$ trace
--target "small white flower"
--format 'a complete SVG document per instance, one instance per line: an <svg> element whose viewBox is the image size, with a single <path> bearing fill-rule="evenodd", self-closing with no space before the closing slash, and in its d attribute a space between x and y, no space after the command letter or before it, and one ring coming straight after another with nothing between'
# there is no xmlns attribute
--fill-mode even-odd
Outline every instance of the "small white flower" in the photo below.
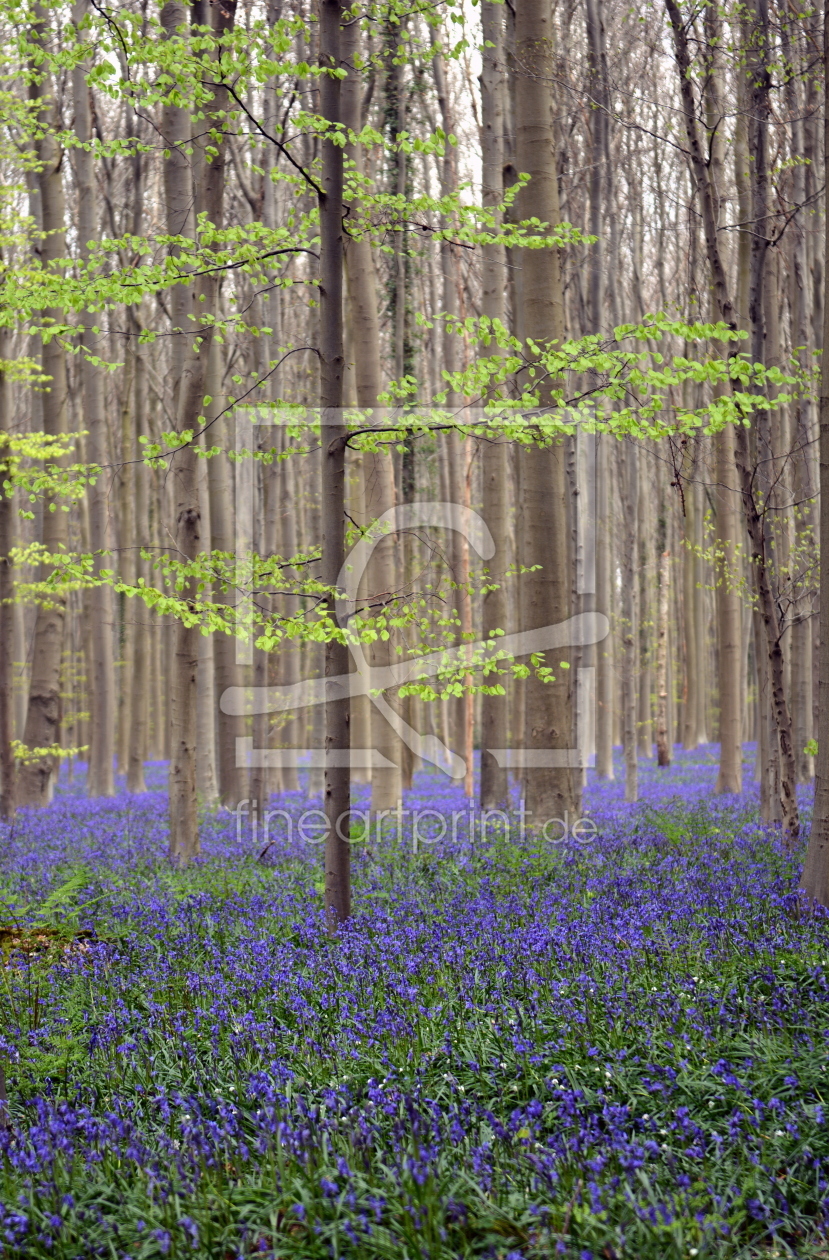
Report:
<svg viewBox="0 0 829 1260"><path fill-rule="evenodd" d="M775 1136L778 1137L784 1137L785 1135L784 1131L779 1129L775 1131Z"/></svg>
<svg viewBox="0 0 829 1260"><path fill-rule="evenodd" d="M714 1101L710 1100L709 1099L708 1105L709 1109L713 1109L715 1105Z"/></svg>
<svg viewBox="0 0 829 1260"><path fill-rule="evenodd" d="M650 1119L650 1117L649 1113L644 1113L642 1119L646 1121Z"/></svg>
<svg viewBox="0 0 829 1260"><path fill-rule="evenodd" d="M698 1254L698 1249L696 1248L690 1248L689 1251L689 1255L692 1256L697 1256Z"/></svg>
<svg viewBox="0 0 829 1260"><path fill-rule="evenodd" d="M667 1135L667 1130L663 1128L659 1130L661 1136L662 1135Z"/></svg>

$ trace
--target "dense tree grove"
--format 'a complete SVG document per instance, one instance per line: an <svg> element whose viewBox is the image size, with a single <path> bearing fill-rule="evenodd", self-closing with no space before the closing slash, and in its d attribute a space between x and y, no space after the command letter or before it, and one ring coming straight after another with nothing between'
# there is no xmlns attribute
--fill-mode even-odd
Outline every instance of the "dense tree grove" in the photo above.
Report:
<svg viewBox="0 0 829 1260"><path fill-rule="evenodd" d="M829 1146L826 1107L829 887L829 14L788 0L372 0L0 0L0 1255L15 1260L205 1256L222 1260L825 1260L829 1235Z"/></svg>
<svg viewBox="0 0 829 1260"><path fill-rule="evenodd" d="M114 767L141 791L147 759L170 759L170 856L184 864L198 851L199 805L265 802L309 761L330 822L326 900L335 921L349 916L348 819L351 779L372 781L372 811L394 810L417 765L438 760L473 793L473 759L480 750L482 804L503 807L515 778L535 819L578 813L586 761L611 776L613 743L624 745L626 799L637 800L637 759L720 741L719 792L741 790L744 740L756 740L762 817L797 842L797 785L811 781L821 754L820 509L819 410L824 291L823 17L787 4L650 6L635 13L608 0L422 7L395 0L366 9L215 0L107 5L81 0L3 8L2 455L0 684L3 812L48 804L60 761L86 761L90 793L112 795ZM818 773L817 819L805 879L810 894L829 901L829 783ZM342 587L359 547L366 561L356 588ZM472 536L481 520L495 542L485 555ZM572 634L547 643L541 628L567 623Z"/></svg>

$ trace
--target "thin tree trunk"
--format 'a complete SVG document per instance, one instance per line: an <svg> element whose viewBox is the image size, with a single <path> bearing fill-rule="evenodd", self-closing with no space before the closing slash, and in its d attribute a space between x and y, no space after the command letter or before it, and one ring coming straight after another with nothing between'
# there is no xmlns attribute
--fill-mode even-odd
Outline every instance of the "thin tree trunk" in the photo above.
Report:
<svg viewBox="0 0 829 1260"><path fill-rule="evenodd" d="M319 203L320 235L320 381L322 484L322 580L331 592L325 602L331 628L338 627L336 590L345 557L345 448L347 430L342 417L343 343L342 298L343 257L343 149L326 138L322 142L322 170ZM325 745L326 755L324 804L328 825L325 855L325 907L331 931L351 915L349 819L350 798L349 737L349 705L340 685L330 681L326 688L325 715ZM323 70L341 67L341 0L320 0L320 40L319 63ZM341 80L328 72L320 76L320 114L330 125L341 122ZM347 643L331 636L325 644L325 677L332 680L349 672L349 652Z"/></svg>
<svg viewBox="0 0 829 1260"><path fill-rule="evenodd" d="M729 425L716 435L714 441L716 460L715 502L717 541L716 590L720 761L716 789L719 794L742 791L742 605L737 584L739 559L733 431Z"/></svg>
<svg viewBox="0 0 829 1260"><path fill-rule="evenodd" d="M815 764L815 802L810 836L800 886L809 899L829 907L829 634L824 623L820 633L818 751ZM824 305L823 345L819 405L820 483L820 605L822 610L829 610L829 300ZM829 3L824 4L824 159L829 171ZM829 258L829 214L824 215L826 257Z"/></svg>
<svg viewBox="0 0 829 1260"><path fill-rule="evenodd" d="M503 32L503 6L482 0L482 27L483 41L481 87L483 142L482 192L484 206L496 207L503 198L504 133ZM483 515L494 538L496 551L489 563L488 588L482 598L482 637L486 640L507 630L508 505L507 492L507 448L495 435L482 446ZM506 749L508 739L507 697L499 673L493 673L484 682L500 686L504 695L483 694L481 701L481 765L480 796L482 809L502 809L508 801L508 779L506 765L499 765L489 748ZM506 270L503 246L486 243L482 248L482 315L503 325L505 319Z"/></svg>
<svg viewBox="0 0 829 1260"><path fill-rule="evenodd" d="M652 678L652 660L651 649L653 628L651 543L653 526L650 495L640 494L637 506L638 520L638 549L639 553L638 576L640 586L638 654L639 662L637 685L637 746L639 755L651 759L653 755L651 692Z"/></svg>
<svg viewBox="0 0 829 1260"><path fill-rule="evenodd" d="M124 353L124 368L121 380L120 411L120 466L117 487L117 520L120 549L120 575L126 584L134 585L137 575L137 555L134 545L136 530L134 490L134 462L137 452L134 412L135 340L129 337ZM119 678L117 719L115 724L117 767L120 776L127 772L130 731L132 724L132 681L134 665L134 619L131 603L125 595L120 595L117 628L119 652L118 669Z"/></svg>
<svg viewBox="0 0 829 1260"><path fill-rule="evenodd" d="M89 591L90 618L95 629L92 653L93 672L90 680L91 700L91 735L87 781L89 795L114 795L113 756L115 737L115 696L113 591L107 581ZM90 262L90 245L100 240L92 143L93 137L89 89L86 79L90 63L80 63L73 69L73 95L75 131L79 144L74 153L74 168L78 194L78 243L82 263ZM107 431L102 368L89 359L98 352L98 337L91 327L95 318L85 314L81 337L82 351L81 368L83 395L84 425L89 431L87 452L90 463L107 465ZM89 490L90 545L95 555L95 572L110 566L111 530L108 517L107 480L104 474ZM88 12L88 0L78 0L73 16L77 26ZM128 538L125 544L131 548L134 539ZM132 469L128 468L124 474L131 477Z"/></svg>
<svg viewBox="0 0 829 1260"><path fill-rule="evenodd" d="M237 662L237 642L232 634L218 632L213 635L214 675L214 693L218 701L216 759L219 799L227 808L234 809L246 796L246 768L237 760L237 740L245 736L245 720L242 715L225 713L221 707L221 699L227 690L242 687L242 668ZM225 417L221 416L220 385L220 348L215 342L211 345L209 370L212 386L207 392L214 400L215 414L210 432L212 442L223 451L208 461L211 544L212 551L226 555L234 555L236 544L235 512L230 460L226 453L228 446L228 425ZM237 603L237 596L232 586L225 593L214 582L213 601L234 608Z"/></svg>
<svg viewBox="0 0 829 1260"><path fill-rule="evenodd" d="M627 440L619 446L620 463L618 482L623 536L621 560L622 598L622 738L625 769L625 801L631 803L638 800L638 756L636 723L638 694L637 681L639 661L639 585L637 569L638 551L637 539L639 483L639 450L633 440Z"/></svg>
<svg viewBox="0 0 829 1260"><path fill-rule="evenodd" d="M346 241L345 254L349 311L354 354L357 406L374 410L383 387L380 345L379 310L375 264L370 241L354 232ZM372 768L371 808L373 812L396 808L401 796L402 745L400 739L378 707L371 704L371 745L386 763ZM387 448L363 454L363 477L366 526L395 508L395 480L391 454ZM367 569L365 587L373 615L380 615L397 586L394 533L388 529L372 553ZM357 133L362 127L362 78L352 69L360 47L360 23L348 23L342 33L342 54L349 73L341 88L343 123ZM376 640L365 648L371 668L386 669L396 662L392 638ZM349 146L346 151L361 174L364 166L362 146ZM352 197L349 218L359 220L360 204ZM399 706L399 697L393 692L383 697L396 710Z"/></svg>
<svg viewBox="0 0 829 1260"><path fill-rule="evenodd" d="M219 798L216 768L216 752L215 729L216 710L214 649L215 635L200 635L198 646L197 691L197 790L200 802L204 805L213 806ZM200 460L198 470L200 512L202 527L202 536L206 542L203 551L209 551L211 535L208 473L205 460ZM201 598L210 599L210 586L206 586ZM139 697L134 695L133 706L133 724L136 720L135 704ZM136 656L136 643L134 626L133 650ZM256 793L252 791L251 795L256 799Z"/></svg>
<svg viewBox="0 0 829 1260"><path fill-rule="evenodd" d="M781 758L780 799L784 834L788 843L793 843L798 835L799 821L795 790L796 770L792 738L791 719L784 687L784 670L778 612L771 586L767 558L764 520L755 500L755 473L746 426L735 425L735 456L745 518L749 536L758 601L769 664L771 694ZM687 33L675 0L664 0L672 28L691 163L697 183L713 291L720 317L731 328L737 327L719 242L717 221L709 173L698 130ZM753 155L753 217L763 223L752 235L751 280L749 295L749 315L754 336L752 351L755 362L762 358L758 329L762 328L762 264L767 244L765 215L767 184L765 131L768 117L769 72L765 60L768 18L765 0L757 0L762 36L753 73L753 100L750 126L755 129L750 149Z"/></svg>
<svg viewBox="0 0 829 1260"><path fill-rule="evenodd" d="M615 667L614 662L615 628L613 622L613 550L611 461L613 437L599 434L597 438L596 606L608 618L611 628L606 638L597 645L597 678L596 771L599 778L611 779L615 777L613 759L613 736Z"/></svg>
<svg viewBox="0 0 829 1260"><path fill-rule="evenodd" d="M133 671L128 683L132 691L127 772L127 791L136 793L145 791L144 764L148 754L149 732L149 694L150 672L149 609L137 598L133 604ZM134 492L134 516L137 538L150 540L150 520L148 496L149 469L141 463L137 463L131 473ZM135 360L134 395L134 424L136 437L148 435L146 361L144 349L137 344ZM135 564L136 574L149 584L150 578L147 562L137 555ZM137 333L139 327L137 319L133 319L132 328Z"/></svg>
<svg viewBox="0 0 829 1260"><path fill-rule="evenodd" d="M682 599L683 607L682 626L685 659L682 722L682 743L684 751L693 751L698 745L697 722L698 705L697 700L698 677L697 624L695 613L695 592L696 558L694 554L696 502L695 484L691 483L687 487L685 496L684 541L682 556L682 574L683 582Z"/></svg>
<svg viewBox="0 0 829 1260"><path fill-rule="evenodd" d="M23 742L29 748L49 748L58 742L61 717L60 683L66 607L66 596L58 590L50 596L49 606L37 605L27 716ZM54 125L53 85L48 75L30 80L29 99L37 104L37 114L45 130L36 144L38 162L37 183L44 236L36 248L43 270L51 270L51 265L65 254L65 210L61 150L50 127ZM43 428L50 436L61 436L67 432L67 378L65 352L59 338L55 337L42 345L42 370L49 383L43 395ZM49 803L58 763L52 755L25 762L18 775L18 804L38 807ZM62 510L50 510L48 500L43 513L42 543L50 555L65 549L68 539L68 516ZM34 40L42 44L48 37L48 11L42 3L35 4ZM43 319L61 324L64 313L57 309L44 310Z"/></svg>
<svg viewBox="0 0 829 1260"><path fill-rule="evenodd" d="M300 550L297 527L297 517L299 498L296 488L297 476L295 459L282 460L278 470L281 513L279 520L279 540L281 553L285 559L295 556ZM292 685L298 682L300 677L301 645L295 641L284 642L278 657L278 677L280 685ZM299 721L292 715L280 729L280 746L289 749L296 748L299 738ZM282 786L284 791L297 791L299 784L297 768L289 765L282 768ZM291 595L284 595L282 601L286 617L295 615L299 607L298 597Z"/></svg>
<svg viewBox="0 0 829 1260"><path fill-rule="evenodd" d="M443 282L442 305L444 317L442 344L444 372L454 374L458 367L458 337L452 327L459 314L459 285L457 247L444 237L441 241L440 257ZM451 431L446 437L449 498L454 505L464 505L464 479L466 456L463 438ZM466 598L462 578L464 571L468 571L467 540L456 531L449 541L455 606L459 628L465 619L464 603ZM463 695L449 699L452 727L451 746L453 751L462 755L466 765L467 707L473 699L465 689ZM436 52L432 64L443 129L446 134L454 132L454 121L442 55ZM456 190L455 152L453 146L446 144L441 169L441 197L448 197ZM447 388L447 410L454 416L462 407L462 398L450 384ZM442 214L441 225L445 229L451 226L448 216ZM467 764L465 786L468 790L469 768Z"/></svg>
<svg viewBox="0 0 829 1260"><path fill-rule="evenodd" d="M4 440L8 438L10 425L10 388L6 373L0 371L0 817L10 819L14 816L16 801L16 765L12 742L15 738L14 721L14 578L11 551L16 544L15 505L13 495L4 491L3 482L8 478L10 469L3 450ZM9 355L10 332L5 327L0 333L0 360L6 361Z"/></svg>
<svg viewBox="0 0 829 1260"><path fill-rule="evenodd" d="M671 562L670 552L666 549L662 554L660 563L657 626L657 651L656 674L657 701L656 728L657 762L660 767L668 767L671 763L671 755L668 720L668 699L669 597Z"/></svg>
<svg viewBox="0 0 829 1260"><path fill-rule="evenodd" d="M169 663L170 741L169 800L170 817L169 853L172 861L184 866L199 850L196 770L198 629L177 618L173 630L172 659ZM191 126L188 111L178 104L163 105L162 130L168 155L163 162L167 233L189 235L193 232L193 183L187 151L191 144ZM170 347L172 397L177 430L196 429L193 403L200 404L204 391L192 389L194 368L187 363L187 343L192 334L187 318L192 301L190 284L174 286L171 296L173 326ZM192 441L174 454L170 464L174 509L176 551L179 562L195 561L200 548L200 521L196 448ZM160 17L167 39L181 39L187 13L180 0L167 0ZM179 592L184 601L196 591L192 579Z"/></svg>

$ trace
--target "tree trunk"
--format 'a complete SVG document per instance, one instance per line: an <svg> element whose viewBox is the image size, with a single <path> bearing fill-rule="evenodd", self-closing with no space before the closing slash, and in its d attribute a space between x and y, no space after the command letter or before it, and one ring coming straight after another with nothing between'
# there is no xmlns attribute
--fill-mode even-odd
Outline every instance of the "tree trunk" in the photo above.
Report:
<svg viewBox="0 0 829 1260"><path fill-rule="evenodd" d="M173 861L184 866L199 850L196 769L198 629L178 618L174 624L170 682L169 854ZM162 129L168 156L163 159L167 233L189 235L193 232L193 184L187 150L191 144L190 116L183 107L168 103L163 106ZM171 387L177 431L196 430L192 403L200 404L203 390L195 394L193 365L188 365L187 344L193 335L187 318L193 301L189 283L174 286L170 297L173 325L170 345ZM195 560L200 548L200 521L196 445L191 441L171 458L170 469L174 506L176 553L180 562ZM180 0L167 0L160 17L167 39L180 39L187 14ZM178 593L185 600L194 593L195 583L190 579Z"/></svg>
<svg viewBox="0 0 829 1260"><path fill-rule="evenodd" d="M379 310L375 265L370 241L356 232L347 239L345 254L349 310L354 357L357 406L368 409L376 409L383 386L380 345ZM371 772L371 811L395 809L401 796L402 745L399 737L377 706L370 704L371 746L383 760ZM387 448L363 454L363 478L366 527L394 508L396 496L392 458ZM367 568L365 590L373 615L381 615L397 585L396 566L396 539L390 529L374 549ZM341 87L343 123L356 133L362 129L362 77L352 69L360 47L360 23L347 23L342 33L342 57L350 72ZM392 638L376 640L365 648L371 668L389 669L397 659ZM346 152L362 175L364 166L363 146L348 146ZM361 207L352 195L349 221L359 220ZM384 693L384 699L396 710L400 699L393 693Z"/></svg>
<svg viewBox="0 0 829 1260"><path fill-rule="evenodd" d="M233 635L217 631L213 637L215 695L219 703L216 756L219 798L227 808L234 809L247 794L245 767L237 763L237 741L245 735L245 719L241 715L225 713L221 707L221 698L229 688L236 689L242 686L242 670L237 661L237 643ZM228 442L226 418L218 415L221 405L210 431L212 442L222 448L222 453L208 460L208 473L210 508L211 547L214 552L232 556L236 546L233 482L230 463L226 453ZM218 583L214 583L213 600L232 608L238 602L232 586L227 592L220 591ZM211 360L220 356L220 347L214 344L211 348ZM220 392L218 386L215 394L208 390L215 400Z"/></svg>
<svg viewBox="0 0 829 1260"><path fill-rule="evenodd" d="M565 620L570 614L570 564L567 513L567 480L564 442L558 440L547 447L521 447L518 453L522 507L522 530L517 559L532 572L521 574L519 585L523 628L528 630ZM560 221L553 111L553 25L549 0L525 0L516 10L514 63L517 158L518 171L532 176L518 197L518 211L522 219L534 218L552 226ZM579 814L582 772L566 753L558 756L540 750L574 748L574 706L570 676L557 659L549 662L557 678L552 685L541 681L533 671L524 682L526 768L526 805L537 826L548 818ZM564 300L559 249L525 250L520 255L524 337L536 342L561 343L564 338Z"/></svg>
<svg viewBox="0 0 829 1260"><path fill-rule="evenodd" d="M792 738L791 719L785 692L780 622L769 576L764 520L755 498L755 470L746 426L735 425L735 455L739 484L749 539L758 603L769 664L771 696L780 749L780 801L784 835L788 843L793 843L800 831L795 789L796 769ZM753 217L756 221L751 241L749 316L753 334L752 354L755 361L762 361L761 343L764 259L768 243L765 211L768 187L766 143L770 78L766 62L768 30L767 0L758 0L760 39L754 43L753 96L749 127L749 152L752 157ZM691 164L697 184L713 292L720 318L733 329L737 326L719 243L716 213L709 172L698 131L687 32L675 0L664 0L672 28Z"/></svg>
<svg viewBox="0 0 829 1260"><path fill-rule="evenodd" d="M611 473L614 438L599 434L597 438L596 600L598 610L608 617L611 628L606 638L597 645L596 770L598 777L612 780L615 776L613 760L613 740L615 669L614 659L615 629L612 613L614 577L612 513L612 478Z"/></svg>
<svg viewBox="0 0 829 1260"><path fill-rule="evenodd" d="M10 819L14 816L16 800L16 765L12 744L15 737L14 722L14 580L11 550L16 544L15 502L12 493L3 491L3 482L8 478L10 469L3 448L3 439L8 437L11 420L10 413L10 386L5 372L0 372L0 817ZM9 330L4 328L0 333L0 360L8 359L10 338Z"/></svg>
<svg viewBox="0 0 829 1260"><path fill-rule="evenodd" d="M37 605L28 707L23 743L29 748L48 748L58 743L61 714L60 684L66 605L66 596L58 590L50 596L49 606ZM37 112L44 131L36 146L39 167L37 177L43 235L35 249L45 270L51 270L53 263L65 255L65 211L61 150L50 128L54 125L51 81L46 75L38 83L34 78L29 85L29 99L38 103ZM67 432L67 378L65 352L58 337L42 344L42 370L49 383L43 395L43 428L50 436L60 436ZM18 804L26 806L48 805L58 764L56 759L49 755L25 763L18 774ZM68 516L59 507L52 512L49 501L44 505L42 543L50 555L65 549L68 538ZM42 3L35 4L34 39L41 44L48 36L48 11ZM43 310L44 321L63 322L63 312L56 308Z"/></svg>
<svg viewBox="0 0 829 1260"><path fill-rule="evenodd" d="M482 598L482 636L484 640L507 631L508 504L507 489L507 448L495 432L482 446L483 515L495 541L496 551L489 563L488 588ZM496 207L503 198L504 133L503 34L503 6L482 0L482 27L483 41L481 87L483 142L482 190L484 206ZM481 701L481 765L480 796L482 809L502 809L508 802L508 779L506 765L500 766L488 749L508 747L508 716L506 691L500 674L494 673L484 680L490 686L500 686L504 694L496 695L483 694ZM503 325L505 319L506 270L503 246L485 243L482 249L482 315Z"/></svg>
<svg viewBox="0 0 829 1260"><path fill-rule="evenodd" d="M715 501L717 542L716 589L720 761L716 789L718 793L739 793L742 789L742 605L737 584L739 560L733 430L727 426L716 435L714 441L716 458Z"/></svg>
<svg viewBox="0 0 829 1260"><path fill-rule="evenodd" d="M818 751L815 764L815 802L810 836L800 886L809 899L829 908L829 635L825 621L820 632ZM819 406L820 497L820 606L825 619L829 604L829 300L824 305L823 343ZM824 7L824 160L829 171L829 2ZM829 213L824 218L826 257L829 258Z"/></svg>
<svg viewBox="0 0 829 1260"><path fill-rule="evenodd" d="M203 805L212 806L218 801L218 787L216 771L216 749L215 732L216 710L214 647L215 635L199 635L197 677L197 789L199 800ZM203 551L210 551L211 532L208 472L205 460L200 459L198 469L199 498L201 521L201 536L204 540ZM211 587L206 585L202 596L205 600L210 598ZM135 704L139 697L134 695L132 721L136 722ZM134 654L137 659L135 632L138 627L134 626ZM251 795L255 800L257 794L252 791Z"/></svg>
<svg viewBox="0 0 829 1260"><path fill-rule="evenodd" d="M622 650L622 736L625 771L625 802L632 803L638 801L637 680L639 661L639 597L637 528L638 522L637 502L639 497L639 450L633 439L627 439L619 447L620 463L618 479L620 507L623 520L621 566L622 598L621 636Z"/></svg>
<svg viewBox="0 0 829 1260"><path fill-rule="evenodd" d="M682 577L683 581L682 600L682 628L684 643L684 681L682 723L682 743L684 751L692 751L698 746L697 723L698 654L696 637L697 621L695 614L695 591L696 559L693 548L696 535L695 526L696 498L694 484L687 484L685 497L684 542L682 556Z"/></svg>
<svg viewBox="0 0 829 1260"><path fill-rule="evenodd" d="M134 461L137 455L137 447L133 406L136 347L133 338L128 338L124 353L124 367L121 379L120 402L120 465L117 486L117 520L120 565L120 575L126 584L134 585L137 575L137 554L134 548L136 529L134 490ZM130 600L123 594L118 597L117 639L119 651L118 670L119 678L117 719L115 728L117 765L119 776L127 772L130 732L132 725L132 682L134 666L134 639L135 621Z"/></svg>
<svg viewBox="0 0 829 1260"><path fill-rule="evenodd" d="M442 311L444 317L442 344L444 372L451 374L458 369L458 337L452 326L459 314L459 285L457 247L445 238L441 240L440 257L443 280ZM453 504L463 506L465 491L464 477L466 465L464 442L457 433L451 432L446 436L449 498ZM454 592L455 611L459 628L465 620L463 574L468 571L468 541L456 531L448 542ZM451 716L451 748L467 762L467 706L472 703L472 696L465 690L463 695L449 699L448 710ZM454 131L454 122L442 55L437 52L433 58L433 70L443 129L447 135ZM456 163L454 147L446 143L441 170L441 197L452 196L456 187ZM446 408L454 416L462 406L462 398L452 386L448 384ZM441 216L441 225L444 230L451 226L449 216ZM468 787L468 765L465 787ZM459 631L457 641L462 642Z"/></svg>
<svg viewBox="0 0 829 1260"><path fill-rule="evenodd" d="M197 676L200 634L197 624L188 625L183 617L176 623L174 676L171 691L170 852L172 859L183 865L199 852L196 761L197 753ZM193 139L195 180L190 184L188 166L178 163L179 150L173 149L165 164L165 189L167 196L168 232L177 230L171 224L187 208L188 186L193 189L196 209L217 227L222 227L225 174L225 141L223 132L227 93L223 87L212 87L213 97ZM218 315L218 274L210 270L197 278L193 306L202 321L197 345L190 347L190 337L173 337L173 345L183 341L188 348L179 381L173 380L178 432L196 433L200 424L212 335L211 320ZM195 561L201 548L201 523L197 443L192 439L170 461L175 494L176 546L180 558ZM218 37L232 29L235 17L235 0L226 0L222 7L209 11ZM175 0L168 0L161 14L169 38L184 21L184 8ZM190 120L167 116L178 107L166 105L164 125L190 133ZM195 599L197 583L189 578L181 595L186 600ZM195 13L201 25L207 25L207 14ZM209 61L205 66L206 78L211 76ZM180 158L187 164L187 157L182 147Z"/></svg>
<svg viewBox="0 0 829 1260"><path fill-rule="evenodd" d="M113 591L107 581L89 591L90 616L95 629L92 653L93 671L91 681L91 742L88 765L87 788L90 795L114 795L113 756L115 737L115 695ZM78 242L81 261L89 262L91 244L99 241L99 230L93 153L90 146L93 138L89 88L86 79L90 64L80 62L73 71L74 124L79 146L74 153L74 168L78 194ZM108 464L103 369L88 359L98 352L98 338L91 326L98 317L86 314L83 322L81 367L83 395L84 425L89 431L87 451L89 461L102 466ZM95 573L112 564L107 552L112 544L107 501L107 478L105 473L89 490L90 546L95 555ZM88 9L88 0L78 0L73 17L76 25L82 21ZM124 475L132 477L132 468L127 468ZM132 537L125 544L134 546Z"/></svg>
<svg viewBox="0 0 829 1260"><path fill-rule="evenodd" d="M343 345L342 294L343 260L343 148L323 138L321 188L319 199L320 239L320 386L322 477L322 581L331 591L325 602L331 630L338 627L336 590L345 557L345 455L347 431L342 415ZM325 714L325 777L324 804L328 825L325 855L325 907L331 931L349 917L351 908L349 821L350 796L349 737L349 705L340 685L330 680L326 687ZM341 67L341 0L320 0L319 65L324 70ZM330 124L339 124L341 117L341 79L325 71L320 78L320 114ZM348 644L332 636L325 644L325 678L332 680L349 672Z"/></svg>
<svg viewBox="0 0 829 1260"><path fill-rule="evenodd" d="M278 473L278 487L281 505L279 540L281 554L287 559L297 554L300 549L297 530L298 497L296 486L297 476L295 459L288 459L280 462ZM278 680L281 685L294 685L300 678L301 645L292 639L284 642L278 657ZM291 716L280 728L280 746L290 749L295 748L299 739L299 723L296 717ZM299 784L296 765L282 768L282 786L284 791L297 791ZM298 597L286 594L282 599L285 616L295 615L299 607Z"/></svg>
<svg viewBox="0 0 829 1260"><path fill-rule="evenodd" d="M151 611L137 598L133 603L133 671L128 683L132 693L130 707L132 718L129 735L127 774L127 791L136 793L145 791L144 764L148 754L149 728L150 640L149 622ZM148 496L149 468L138 462L131 473L134 492L134 516L137 538L150 540L150 518ZM148 435L146 361L143 348L136 344L134 390L134 424L136 437ZM150 576L147 562L137 555L136 560L136 574L149 584ZM136 318L131 324L137 333L139 326Z"/></svg>
<svg viewBox="0 0 829 1260"><path fill-rule="evenodd" d="M652 578L652 551L651 544L653 525L650 496L640 493L637 507L638 517L638 580L640 585L639 604L639 634L637 646L639 658L637 685L637 748L640 756L650 759L653 755L651 694L652 678L652 634L654 623L652 600L653 589Z"/></svg>
<svg viewBox="0 0 829 1260"><path fill-rule="evenodd" d="M668 767L671 763L671 755L668 718L668 649L669 645L668 622L671 554L667 550L662 553L659 574L658 609L657 620L657 651L656 674L657 702L656 727L657 762L660 767Z"/></svg>

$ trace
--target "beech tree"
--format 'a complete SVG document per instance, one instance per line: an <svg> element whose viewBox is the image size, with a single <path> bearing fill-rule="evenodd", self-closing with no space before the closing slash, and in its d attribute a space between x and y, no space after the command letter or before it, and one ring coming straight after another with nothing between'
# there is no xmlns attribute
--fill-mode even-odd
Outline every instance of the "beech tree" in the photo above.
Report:
<svg viewBox="0 0 829 1260"><path fill-rule="evenodd" d="M762 817L798 838L797 785L812 776L819 655L814 360L823 313L822 154L816 127L822 87L810 59L819 26L780 7L694 12L673 0L634 21L615 0L588 0L580 13L542 2L419 10L399 0L363 9L169 1L157 15L126 0L107 8L42 2L26 10L0 7L9 108L3 122L2 505L0 512L0 780L4 812L47 803L62 759L88 755L88 789L114 791L114 765L139 792L148 752L170 758L170 857L183 865L199 852L199 810L246 805L255 820L273 790L323 792L329 827L325 903L332 926L348 917L352 759L368 746L373 820L395 810L413 774L433 756L472 792L478 750L482 805L509 809L520 789L532 822L580 810L585 713L575 711L595 668L595 771L609 777L625 766L627 796L635 798L639 758L714 737L720 744L719 791L740 791L748 739L757 743ZM497 640L563 623L595 627L606 613L612 630L604 641L498 658ZM465 526L481 515L496 546L482 558L463 529L402 524L424 496L457 505ZM596 514L595 595L580 590L580 501ZM369 698L347 683L356 639L384 687ZM340 587L361 534L376 543L354 601ZM253 487L252 555L235 555L247 525L236 483ZM411 662L438 649L447 653L438 674L421 677ZM234 450L237 418L254 416L252 450ZM595 483L584 481L589 435L595 434ZM303 747L316 754L311 772L296 769Z"/></svg>

